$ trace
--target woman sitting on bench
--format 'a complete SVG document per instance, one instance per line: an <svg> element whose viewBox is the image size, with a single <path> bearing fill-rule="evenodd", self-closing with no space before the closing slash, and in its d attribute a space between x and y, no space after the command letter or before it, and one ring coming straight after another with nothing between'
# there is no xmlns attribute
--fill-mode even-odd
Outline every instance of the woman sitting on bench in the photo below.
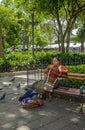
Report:
<svg viewBox="0 0 85 130"><path fill-rule="evenodd" d="M44 71L46 77L44 89L46 92L46 100L50 100L52 91L54 90L52 89L58 86L58 77L61 77L62 76L62 72L63 73L67 74L68 70L65 68L66 67L60 64L58 59L57 58L53 58L52 64L50 65L48 65L48 66Z"/></svg>

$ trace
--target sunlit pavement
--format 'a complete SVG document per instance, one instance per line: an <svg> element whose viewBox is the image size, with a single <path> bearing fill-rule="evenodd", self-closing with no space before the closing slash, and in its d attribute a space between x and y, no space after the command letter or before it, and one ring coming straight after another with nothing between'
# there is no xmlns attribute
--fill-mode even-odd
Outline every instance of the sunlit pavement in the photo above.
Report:
<svg viewBox="0 0 85 130"><path fill-rule="evenodd" d="M16 104L17 101L19 96L25 92L23 89L23 86L25 86L27 81L26 76L26 74L22 74L22 72L20 75L14 74L13 76L11 75L4 75L0 77L0 88L3 88L1 89L0 90L0 95L1 95L6 92L6 96L4 100L0 101L0 130L85 130L85 114L80 114L79 111L80 104L79 102L75 102L63 99L55 98L53 98L51 102L48 102L44 101L44 105L41 107L34 108L26 110L25 110L20 106ZM14 81L9 81L15 77ZM18 86L19 84L20 83L22 87L21 88ZM8 84L11 83L10 85Z"/></svg>

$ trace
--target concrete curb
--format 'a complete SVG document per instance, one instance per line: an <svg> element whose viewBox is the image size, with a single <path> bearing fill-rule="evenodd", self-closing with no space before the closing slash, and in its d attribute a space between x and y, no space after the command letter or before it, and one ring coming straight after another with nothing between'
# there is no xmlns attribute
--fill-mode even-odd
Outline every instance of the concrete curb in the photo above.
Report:
<svg viewBox="0 0 85 130"><path fill-rule="evenodd" d="M26 75L28 73L25 71L17 71L13 72L8 72L0 73L0 76L3 76L1 77L5 76L9 76L22 75Z"/></svg>

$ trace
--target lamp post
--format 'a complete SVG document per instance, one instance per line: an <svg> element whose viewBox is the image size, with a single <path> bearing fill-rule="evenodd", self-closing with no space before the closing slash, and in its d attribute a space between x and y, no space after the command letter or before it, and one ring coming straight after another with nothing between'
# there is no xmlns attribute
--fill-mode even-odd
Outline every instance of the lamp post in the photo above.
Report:
<svg viewBox="0 0 85 130"><path fill-rule="evenodd" d="M34 57L34 9L31 10L32 22L32 54Z"/></svg>

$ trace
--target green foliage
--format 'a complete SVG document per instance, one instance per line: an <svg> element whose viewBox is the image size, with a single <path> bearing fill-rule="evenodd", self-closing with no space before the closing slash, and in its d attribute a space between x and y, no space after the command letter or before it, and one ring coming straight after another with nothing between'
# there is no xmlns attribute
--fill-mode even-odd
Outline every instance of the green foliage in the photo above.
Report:
<svg viewBox="0 0 85 130"><path fill-rule="evenodd" d="M74 35L76 36L71 36L70 40L72 40L70 41L76 43L81 41L80 40L80 39L78 35Z"/></svg>
<svg viewBox="0 0 85 130"><path fill-rule="evenodd" d="M62 0L56 0L58 1L54 0L33 0L34 7L38 8L39 11L44 11L48 13L49 12L51 13L56 10L54 9L58 9L57 10L61 8L63 4Z"/></svg>
<svg viewBox="0 0 85 130"><path fill-rule="evenodd" d="M31 53L29 52L21 52L23 53L19 52L13 52L10 54L5 55L5 57L0 59L0 71L3 72L8 71L21 70L25 70L28 63L30 61L31 57ZM29 58L29 61L28 60Z"/></svg>
<svg viewBox="0 0 85 130"><path fill-rule="evenodd" d="M15 12L13 8L12 10L12 6L10 7L6 5L2 4L0 4L0 26L2 27L2 31L1 34L2 32L2 37L1 37L3 40L4 48L5 48L10 45L13 46L11 45L17 46L15 45L20 42L17 42L20 40L18 39L20 34L19 32L20 30L18 22L18 20L16 12Z"/></svg>
<svg viewBox="0 0 85 130"><path fill-rule="evenodd" d="M55 51L48 51L44 52L46 51L42 51L37 53L36 53L34 58L41 62L44 61L46 63L51 63L52 59L55 57L56 57L60 60L61 64L68 65L77 65L81 63L85 63L85 59L84 61L85 57L84 59L85 55L84 54L72 53L73 52L67 53L63 53L65 54Z"/></svg>
<svg viewBox="0 0 85 130"><path fill-rule="evenodd" d="M21 70L26 69L26 65L28 64L28 56L30 60L30 56L31 56L29 52L29 54L26 52L21 52L23 53L19 52L14 52L12 53L10 54L12 55L8 54L7 56L8 60L11 65L13 70Z"/></svg>
<svg viewBox="0 0 85 130"><path fill-rule="evenodd" d="M80 64L82 65L76 65L72 66L74 65L70 66L65 66L68 68L69 72L78 73L82 73L83 74L84 73L85 75L85 71L84 67L85 69L85 64Z"/></svg>
<svg viewBox="0 0 85 130"><path fill-rule="evenodd" d="M9 25L17 22L17 20L16 13L13 11L14 10L9 7L5 7L7 6L0 4L0 24L4 26L11 26Z"/></svg>
<svg viewBox="0 0 85 130"><path fill-rule="evenodd" d="M85 59L84 61L85 57L84 59L85 55L84 54L70 53L66 54L68 53L63 54L55 51L42 51L35 53L35 54L33 57L31 51L27 51L25 52L13 52L10 54L6 54L5 57L0 59L0 65L2 65L2 63L6 60L7 63L8 61L11 66L13 70L15 68L22 70L23 69L25 69L26 65L29 64L34 64L34 65L38 63L45 64L46 64L46 65L51 63L53 58L56 57L60 60L61 64L62 64L66 65L70 72L75 72L79 71L80 73L80 67L81 69L81 73L85 73L84 71L84 67L83 64L81 66L80 63L84 63L85 63Z"/></svg>
<svg viewBox="0 0 85 130"><path fill-rule="evenodd" d="M36 38L35 36L35 45L38 47L42 48L48 44L48 42L45 38L41 36L37 36Z"/></svg>
<svg viewBox="0 0 85 130"><path fill-rule="evenodd" d="M64 54L54 51L46 51L48 52L43 51L35 53L35 54L33 57L31 51L27 51L25 52L12 52L11 54L7 54L4 58L0 58L0 72L10 71L21 70L26 70L26 68L28 64L32 67L34 66L35 67L47 67L47 65L51 63L51 62L54 57L58 57L60 60L62 64L66 65L67 68L69 72L76 73L84 73L85 75L85 63L84 58L85 60L85 55L81 54L74 53ZM60 85L68 87L75 87L79 88L81 85L85 85L85 81L72 80L68 79L64 79L59 81ZM84 64L79 64L79 62L82 63L82 60Z"/></svg>
<svg viewBox="0 0 85 130"><path fill-rule="evenodd" d="M85 81L74 80L68 79L63 79L59 81L60 86L63 86L73 88L80 88L80 86L85 85Z"/></svg>
<svg viewBox="0 0 85 130"><path fill-rule="evenodd" d="M85 20L84 20L84 23L82 24L82 27L81 27L78 29L78 37L79 37L79 39L81 41L83 40L84 41L85 40ZM85 18L84 18L85 19Z"/></svg>
<svg viewBox="0 0 85 130"><path fill-rule="evenodd" d="M12 69L8 59L7 58L7 57L2 58L4 59L0 58L0 72L4 72L9 71Z"/></svg>

